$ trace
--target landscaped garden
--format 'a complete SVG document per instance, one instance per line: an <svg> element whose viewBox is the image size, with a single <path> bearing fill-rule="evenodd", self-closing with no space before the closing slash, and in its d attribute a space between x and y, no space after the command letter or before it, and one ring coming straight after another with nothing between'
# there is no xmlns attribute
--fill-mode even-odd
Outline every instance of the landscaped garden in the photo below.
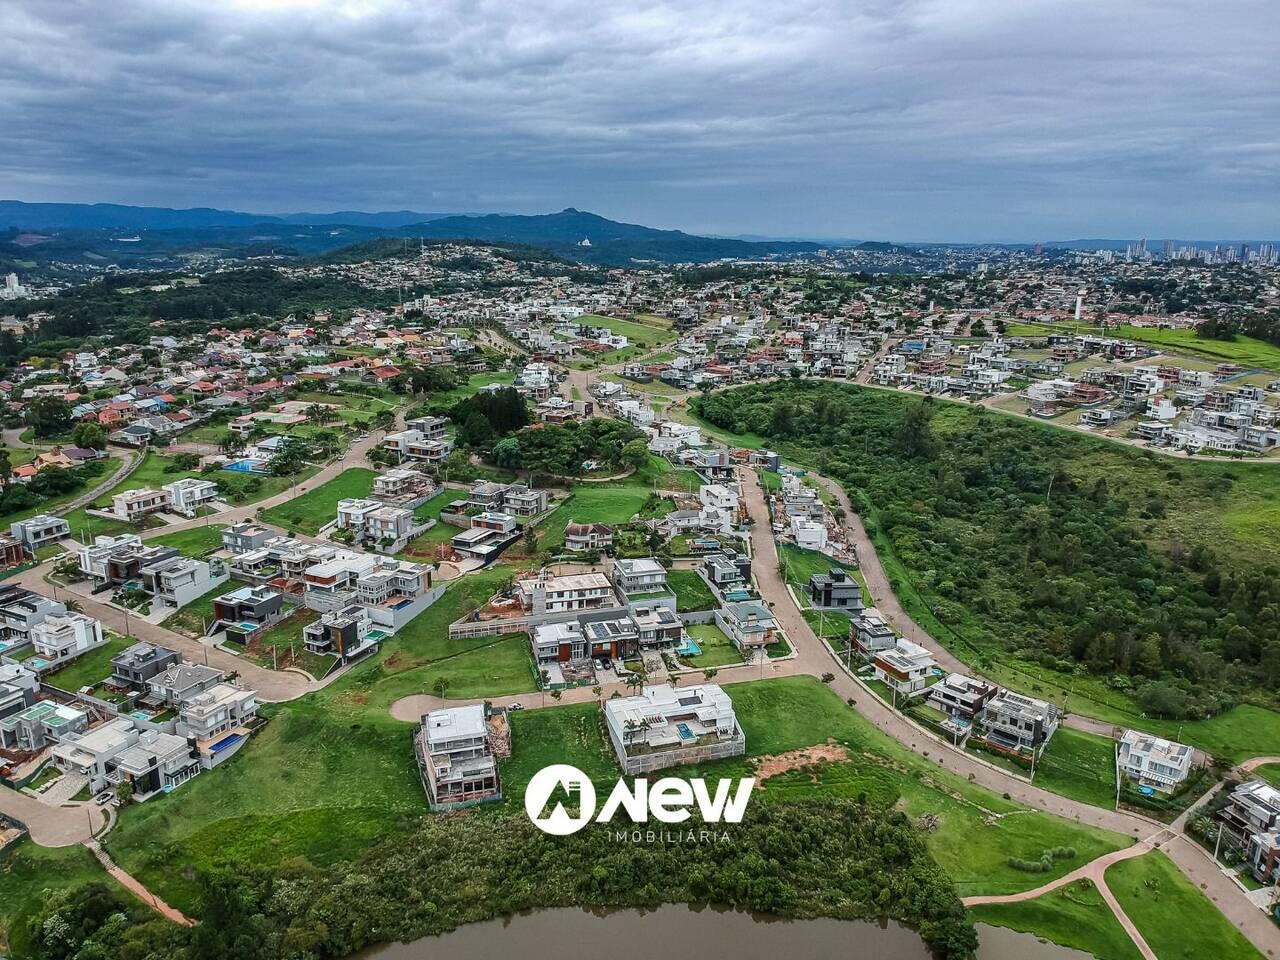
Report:
<svg viewBox="0 0 1280 960"><path fill-rule="evenodd" d="M689 666L701 669L707 669L738 665L743 662L743 657L727 635L714 623L688 625L687 632L702 651L698 655L681 657L681 661Z"/></svg>

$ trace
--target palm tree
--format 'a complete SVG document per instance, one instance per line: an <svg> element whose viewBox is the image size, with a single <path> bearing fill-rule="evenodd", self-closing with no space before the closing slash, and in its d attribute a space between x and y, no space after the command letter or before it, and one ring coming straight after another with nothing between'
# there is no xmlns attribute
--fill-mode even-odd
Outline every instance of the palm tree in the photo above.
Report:
<svg viewBox="0 0 1280 960"><path fill-rule="evenodd" d="M450 685L450 681L443 676L436 679L433 685L433 690L440 699L444 699L447 691Z"/></svg>
<svg viewBox="0 0 1280 960"><path fill-rule="evenodd" d="M647 679L643 673L635 672L629 672L624 682L629 689L634 689L637 694L642 693Z"/></svg>
<svg viewBox="0 0 1280 960"><path fill-rule="evenodd" d="M593 696L600 700L603 690L602 686L596 685L592 687Z"/></svg>
<svg viewBox="0 0 1280 960"><path fill-rule="evenodd" d="M667 677L669 682L672 687L678 687L680 676L673 672L668 672Z"/></svg>

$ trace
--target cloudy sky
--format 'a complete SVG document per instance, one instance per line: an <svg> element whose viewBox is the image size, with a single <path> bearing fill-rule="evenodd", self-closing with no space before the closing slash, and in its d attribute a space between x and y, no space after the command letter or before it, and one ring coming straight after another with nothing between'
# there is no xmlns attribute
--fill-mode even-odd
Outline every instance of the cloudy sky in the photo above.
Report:
<svg viewBox="0 0 1280 960"><path fill-rule="evenodd" d="M1100 237L1258 238L1280 235L1280 5L1273 0L733 0L405 0L3 0L0 41L0 198L220 207L266 212L393 209L535 213L573 206L621 219L700 232L917 240L1025 240Z"/></svg>

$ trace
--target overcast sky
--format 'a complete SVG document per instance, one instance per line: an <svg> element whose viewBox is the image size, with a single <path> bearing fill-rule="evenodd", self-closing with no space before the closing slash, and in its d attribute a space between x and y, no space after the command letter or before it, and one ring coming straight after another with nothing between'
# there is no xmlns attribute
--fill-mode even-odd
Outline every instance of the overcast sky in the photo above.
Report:
<svg viewBox="0 0 1280 960"><path fill-rule="evenodd" d="M573 206L623 220L700 232L913 240L1033 240L1096 237L1258 238L1280 235L1280 6L1275 0L848 0L676 0L666 3L553 0L4 0L0 27L0 198L222 207L263 212L396 209L536 213Z"/></svg>

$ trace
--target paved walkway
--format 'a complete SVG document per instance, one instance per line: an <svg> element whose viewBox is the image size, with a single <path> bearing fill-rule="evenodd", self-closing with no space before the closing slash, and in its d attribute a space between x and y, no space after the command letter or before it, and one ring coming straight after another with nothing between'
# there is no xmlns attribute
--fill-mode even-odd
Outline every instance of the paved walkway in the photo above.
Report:
<svg viewBox="0 0 1280 960"><path fill-rule="evenodd" d="M1126 848L1100 857L1075 870L1039 887L1011 895L966 897L963 901L966 907L1015 903L1034 899L1081 879L1087 879L1093 883L1135 946L1146 960L1159 960L1140 932L1123 910L1105 882L1105 872L1112 864L1144 855L1158 846L1162 833Z"/></svg>
<svg viewBox="0 0 1280 960"><path fill-rule="evenodd" d="M111 876L132 893L143 903L150 907L162 916L178 924L188 927L194 927L196 922L152 893L140 882L117 865L96 840L86 840L83 845L90 850Z"/></svg>

